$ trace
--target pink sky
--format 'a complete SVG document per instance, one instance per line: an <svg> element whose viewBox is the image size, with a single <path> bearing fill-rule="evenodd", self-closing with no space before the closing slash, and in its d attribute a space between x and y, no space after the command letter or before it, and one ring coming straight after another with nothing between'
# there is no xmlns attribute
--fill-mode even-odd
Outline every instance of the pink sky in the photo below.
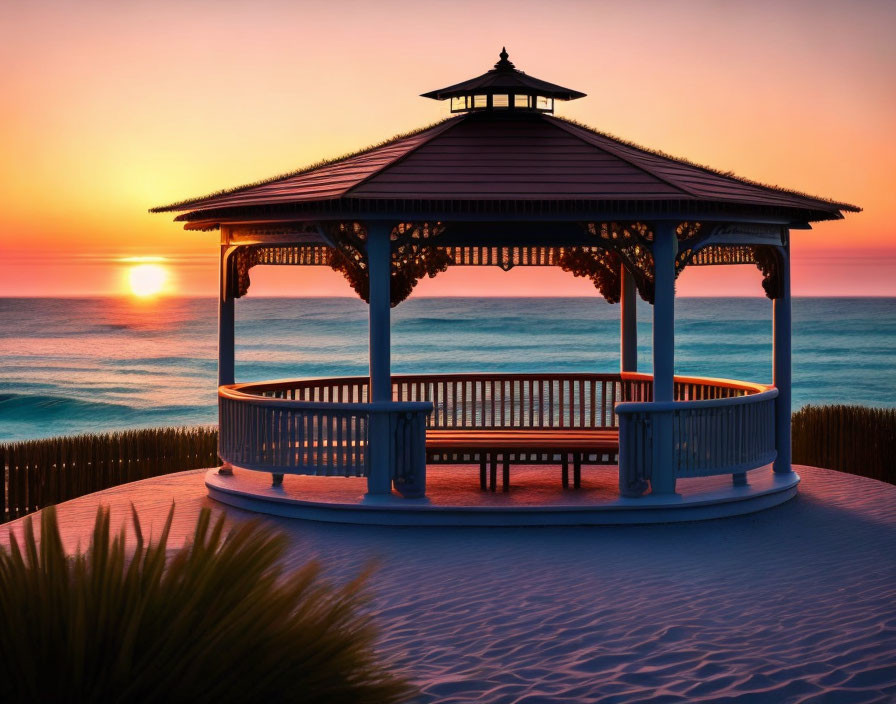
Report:
<svg viewBox="0 0 896 704"><path fill-rule="evenodd" d="M559 106L557 112L619 136L747 177L859 204L865 212L794 234L794 291L796 295L896 295L896 168L896 83L896 44L892 41L896 4L883 2L493 2L333 2L4 3L0 10L0 89L5 98L0 120L0 244L0 295L81 295L125 292L126 256L166 257L173 293L212 295L215 289L215 233L186 233L166 215L149 215L146 208L285 172L441 119L448 107L417 94L484 72L505 43L519 69L589 93L587 98ZM456 268L418 286L416 295L595 295L592 285L559 270L523 269L511 271ZM256 268L252 295L352 295L342 278L325 268ZM761 295L758 272L750 267L690 268L678 282L681 295Z"/></svg>

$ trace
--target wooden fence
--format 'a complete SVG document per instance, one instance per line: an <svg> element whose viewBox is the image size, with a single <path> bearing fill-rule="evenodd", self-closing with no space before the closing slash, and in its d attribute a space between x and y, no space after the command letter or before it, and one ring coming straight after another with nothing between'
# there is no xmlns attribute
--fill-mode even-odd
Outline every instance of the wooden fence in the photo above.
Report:
<svg viewBox="0 0 896 704"><path fill-rule="evenodd" d="M13 520L47 506L121 484L173 472L218 465L217 446L217 427L193 427L189 428L149 428L104 434L61 437L0 445L0 522Z"/></svg>
<svg viewBox="0 0 896 704"><path fill-rule="evenodd" d="M829 468L890 483L896 485L896 409L884 409L859 406L831 405L827 406L806 406L792 416L792 432L793 463Z"/></svg>

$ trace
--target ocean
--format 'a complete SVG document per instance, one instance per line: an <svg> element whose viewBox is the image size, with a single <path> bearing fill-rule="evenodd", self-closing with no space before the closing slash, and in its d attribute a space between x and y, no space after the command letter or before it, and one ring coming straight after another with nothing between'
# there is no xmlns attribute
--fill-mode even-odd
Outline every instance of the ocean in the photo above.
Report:
<svg viewBox="0 0 896 704"><path fill-rule="evenodd" d="M0 298L0 442L147 426L204 424L216 421L216 305L214 299L164 298L146 301L124 298L26 299ZM408 300L392 311L393 369L394 373L585 371L610 372L618 370L618 308L598 298L421 298ZM794 409L806 404L841 403L896 407L896 298L796 298L793 304ZM367 370L366 304L352 298L245 298L237 302L237 381L365 374ZM686 298L676 301L676 373L771 382L771 302L757 298ZM650 370L651 307L639 301L639 369Z"/></svg>

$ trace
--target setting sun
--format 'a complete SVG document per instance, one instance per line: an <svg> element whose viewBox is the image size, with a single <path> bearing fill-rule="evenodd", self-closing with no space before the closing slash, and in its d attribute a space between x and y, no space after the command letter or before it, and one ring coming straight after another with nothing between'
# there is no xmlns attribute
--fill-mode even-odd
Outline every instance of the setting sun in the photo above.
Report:
<svg viewBox="0 0 896 704"><path fill-rule="evenodd" d="M138 297L146 297L158 294L162 291L168 278L168 273L165 268L157 264L140 264L130 268L128 276L131 292Z"/></svg>

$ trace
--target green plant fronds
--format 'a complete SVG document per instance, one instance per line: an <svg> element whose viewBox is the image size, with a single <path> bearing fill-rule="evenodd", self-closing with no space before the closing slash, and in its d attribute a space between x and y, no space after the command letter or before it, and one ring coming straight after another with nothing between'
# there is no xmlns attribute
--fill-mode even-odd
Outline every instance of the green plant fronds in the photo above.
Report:
<svg viewBox="0 0 896 704"><path fill-rule="evenodd" d="M570 118L552 115L551 119L569 124L601 137L647 154L672 161L702 170L706 172L766 190L811 200L851 212L862 212L861 207L810 194L796 190L767 184L754 180L736 175L733 171L724 171L658 150L645 147L634 142L597 129L579 121Z"/></svg>
<svg viewBox="0 0 896 704"><path fill-rule="evenodd" d="M147 541L135 511L132 518L137 547L128 551L125 530L112 534L108 509L98 509L89 549L68 557L63 546L55 509L43 510L39 541L30 518L26 520L21 544L12 534L9 550L0 547L0 665L5 702L194 702L294 702L315 703L365 702L386 704L405 700L412 691L404 680L388 672L375 657L375 629L366 611L365 573L341 587L322 579L320 566L313 562L287 574L281 566L288 539L254 521L239 523L226 532L223 515L213 521L209 508L201 509L192 539L179 549L170 549L168 543L174 512L173 505L159 537Z"/></svg>
<svg viewBox="0 0 896 704"><path fill-rule="evenodd" d="M232 188L224 189L199 197L186 199L172 204L150 208L148 212L157 213L185 210L195 205L199 205L209 199L227 195L232 195L253 188L273 183L295 177L318 169L361 156L391 144L414 137L443 125L448 122L463 119L457 116L452 116L439 121L408 132L398 134L380 142L334 158L325 159L305 166L300 169Z"/></svg>

